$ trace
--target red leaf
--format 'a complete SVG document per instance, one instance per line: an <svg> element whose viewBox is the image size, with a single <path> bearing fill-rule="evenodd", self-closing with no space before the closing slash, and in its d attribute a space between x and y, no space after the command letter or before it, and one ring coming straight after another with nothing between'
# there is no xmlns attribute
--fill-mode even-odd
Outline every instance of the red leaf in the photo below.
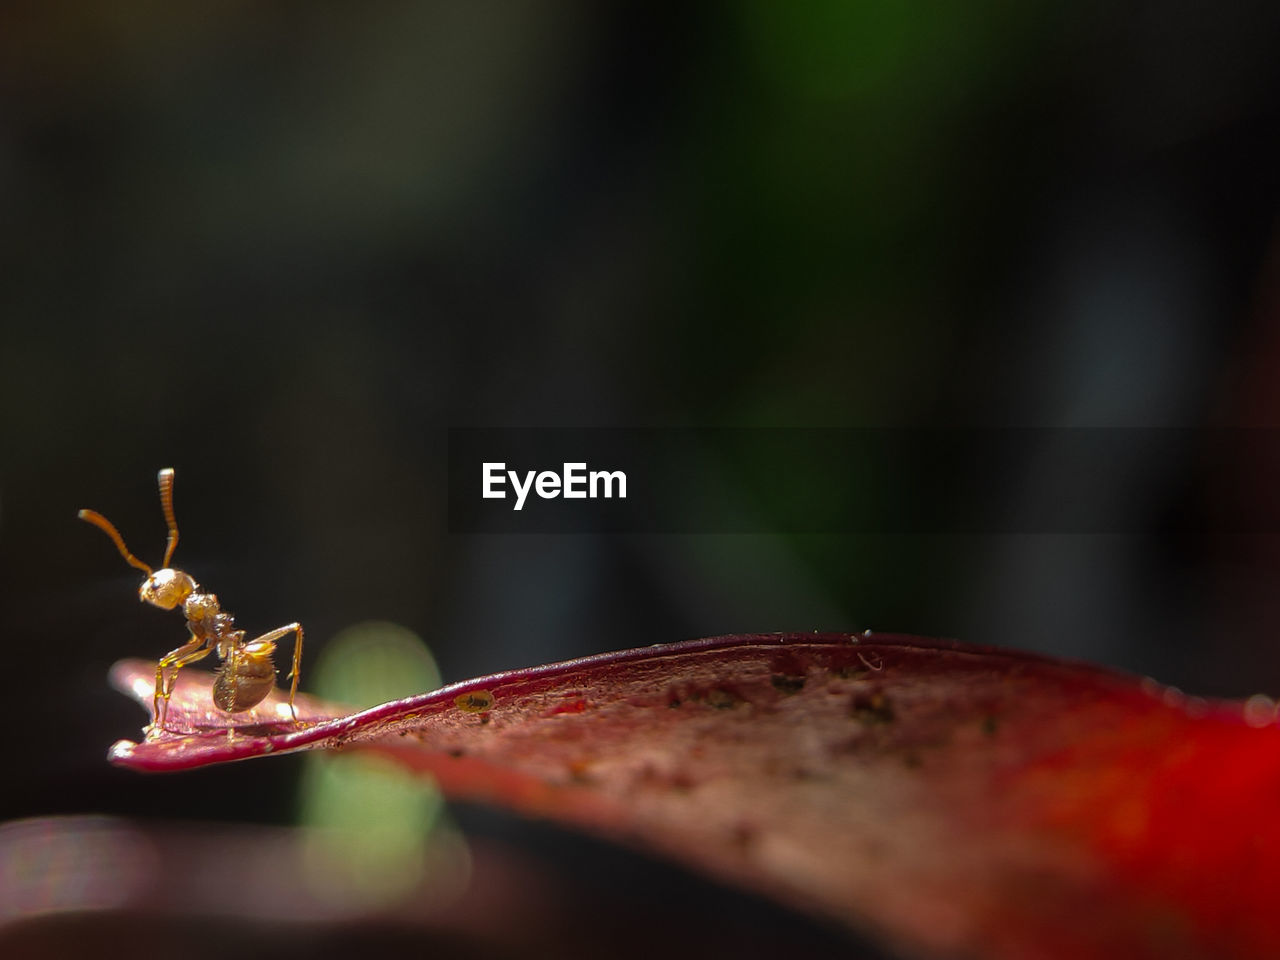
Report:
<svg viewBox="0 0 1280 960"><path fill-rule="evenodd" d="M176 770L302 748L371 747L435 776L448 793L553 818L653 848L727 879L877 933L899 947L943 956L1034 957L1273 957L1280 954L1280 731L1272 701L1209 702L1109 670L1025 654L914 638L870 634L725 637L619 652L477 679L344 717L340 709L300 696L297 723L281 718L278 692L253 714L229 721L210 706L209 675L184 670L168 712L172 733L111 748L112 761L144 771ZM128 660L112 670L115 684L151 706L154 664Z"/></svg>

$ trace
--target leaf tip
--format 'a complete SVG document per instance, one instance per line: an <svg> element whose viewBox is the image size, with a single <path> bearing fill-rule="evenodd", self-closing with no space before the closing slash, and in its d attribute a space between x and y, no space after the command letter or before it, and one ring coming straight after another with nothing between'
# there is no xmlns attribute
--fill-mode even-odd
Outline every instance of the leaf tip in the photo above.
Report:
<svg viewBox="0 0 1280 960"><path fill-rule="evenodd" d="M109 748L108 755L109 762L116 764L128 763L133 759L135 750L139 744L126 739L122 739L117 741Z"/></svg>

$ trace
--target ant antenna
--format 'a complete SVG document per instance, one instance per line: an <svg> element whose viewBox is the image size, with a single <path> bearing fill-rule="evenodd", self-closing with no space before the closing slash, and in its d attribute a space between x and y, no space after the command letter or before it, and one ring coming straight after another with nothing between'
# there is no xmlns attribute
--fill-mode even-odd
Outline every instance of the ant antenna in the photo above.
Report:
<svg viewBox="0 0 1280 960"><path fill-rule="evenodd" d="M151 576L153 572L150 567L136 558L127 548L121 536L113 525L103 516L95 511L87 509L81 509L78 514L79 519L89 522L105 532L112 540L123 558L132 566Z"/></svg>
<svg viewBox="0 0 1280 960"><path fill-rule="evenodd" d="M163 567L168 568L179 539L179 535L173 507L173 489L174 472L173 468L166 468L159 471L158 478L162 507L168 528L168 536L166 550L164 556Z"/></svg>

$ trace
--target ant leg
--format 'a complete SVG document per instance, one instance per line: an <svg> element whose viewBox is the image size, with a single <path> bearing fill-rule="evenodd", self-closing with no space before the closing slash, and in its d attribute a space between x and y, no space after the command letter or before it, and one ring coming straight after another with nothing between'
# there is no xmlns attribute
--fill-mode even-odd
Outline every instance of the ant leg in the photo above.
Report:
<svg viewBox="0 0 1280 960"><path fill-rule="evenodd" d="M297 719L294 701L299 681L299 674L300 662L304 638L303 629L300 623L295 622L271 631L255 639L250 645L267 642L273 642L282 638L291 632L296 634L295 646L292 663L292 667L289 677L292 681L288 699L288 704L295 723Z"/></svg>
<svg viewBox="0 0 1280 960"><path fill-rule="evenodd" d="M155 690L153 704L153 730L164 731L167 719L168 704L176 682L176 676L181 667L207 656L212 649L204 646L203 640L192 637L189 642L165 655L157 662ZM164 670L173 667L172 673L165 679Z"/></svg>
<svg viewBox="0 0 1280 960"><path fill-rule="evenodd" d="M184 666L202 659L211 652L213 648L206 648L194 652L177 660L173 665L173 669L168 677L163 698L166 705L175 687L178 671Z"/></svg>
<svg viewBox="0 0 1280 960"><path fill-rule="evenodd" d="M161 701L164 696L164 670L183 657L196 650L203 644L193 636L187 643L169 652L157 662L153 706L153 722L158 728L163 729L164 719L161 715L160 707Z"/></svg>

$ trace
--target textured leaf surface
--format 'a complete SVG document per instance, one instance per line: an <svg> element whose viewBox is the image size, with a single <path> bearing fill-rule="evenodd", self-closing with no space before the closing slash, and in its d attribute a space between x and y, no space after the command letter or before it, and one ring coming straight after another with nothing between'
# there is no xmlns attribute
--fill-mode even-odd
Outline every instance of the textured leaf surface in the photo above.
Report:
<svg viewBox="0 0 1280 960"><path fill-rule="evenodd" d="M299 698L297 725L282 710L277 693L254 713L229 720L209 704L210 675L184 670L170 707L169 732L139 744L121 741L110 751L113 762L140 770L171 771L297 749L359 747L379 750L436 777L448 793L574 824L673 856L700 869L869 931L904 950L938 956L1037 957L1272 957L1280 955L1280 731L1272 701L1210 702L1104 669L1018 653L908 637L869 635L743 635L631 650L480 678L350 715L310 698ZM116 685L150 707L155 664L128 660L112 670Z"/></svg>

